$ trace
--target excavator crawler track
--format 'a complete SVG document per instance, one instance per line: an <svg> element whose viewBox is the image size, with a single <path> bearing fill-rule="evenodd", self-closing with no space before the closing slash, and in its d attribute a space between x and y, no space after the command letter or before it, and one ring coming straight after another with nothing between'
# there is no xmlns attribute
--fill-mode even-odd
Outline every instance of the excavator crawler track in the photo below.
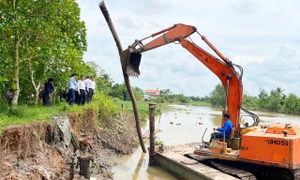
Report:
<svg viewBox="0 0 300 180"><path fill-rule="evenodd" d="M186 157L196 160L201 163L218 170L235 177L244 180L257 180L257 179L254 174L253 174L245 169L242 169L237 167L238 165L234 163L230 162L225 162L221 160L210 158L204 157L206 156L202 156L191 154L185 154Z"/></svg>
<svg viewBox="0 0 300 180"><path fill-rule="evenodd" d="M300 180L300 169L291 170L287 169L273 167L269 167L265 166L252 164L248 163L238 162L233 161L221 160L204 156L197 155L193 154L185 154L186 157L196 160L201 163L218 170L230 175L239 179L246 180L264 180L268 179L273 180Z"/></svg>
<svg viewBox="0 0 300 180"><path fill-rule="evenodd" d="M256 179L255 175L248 171L241 169L239 169L233 166L228 163L227 164L223 163L218 160L211 160L208 162L217 169L228 174L243 180L257 180L257 177Z"/></svg>
<svg viewBox="0 0 300 180"><path fill-rule="evenodd" d="M293 177L294 175L294 180L300 180L300 169L296 169L292 171Z"/></svg>

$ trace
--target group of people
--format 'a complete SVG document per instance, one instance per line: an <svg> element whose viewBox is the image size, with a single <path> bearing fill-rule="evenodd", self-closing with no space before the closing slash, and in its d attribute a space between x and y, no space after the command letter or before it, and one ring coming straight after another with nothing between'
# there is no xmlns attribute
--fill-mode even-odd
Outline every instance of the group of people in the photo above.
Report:
<svg viewBox="0 0 300 180"><path fill-rule="evenodd" d="M77 83L78 74L74 73L75 74L72 74L67 84L67 92L66 90L67 96L67 102L72 106L73 104L84 105L86 101L88 103L90 103L91 102L96 89L96 86L95 77L93 76L85 78L85 76L81 75ZM51 106L51 95L53 94L54 88L54 81L56 81L52 78L49 78L47 82L43 85L42 90L40 94L40 96L43 100L43 104L46 106Z"/></svg>
<svg viewBox="0 0 300 180"><path fill-rule="evenodd" d="M88 75L85 80L85 76L83 75L80 76L80 80L76 81L78 74L74 73L70 78L67 86L68 88L68 101L70 105L72 105L76 103L79 105L84 105L86 101L89 103L91 102L94 94L96 90L96 86L95 77L93 76L89 77Z"/></svg>

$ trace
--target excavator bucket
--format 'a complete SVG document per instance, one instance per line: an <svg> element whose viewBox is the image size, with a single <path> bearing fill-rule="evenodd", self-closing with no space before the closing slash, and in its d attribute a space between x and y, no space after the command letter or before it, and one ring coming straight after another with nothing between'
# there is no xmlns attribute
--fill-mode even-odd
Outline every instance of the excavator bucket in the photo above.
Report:
<svg viewBox="0 0 300 180"><path fill-rule="evenodd" d="M134 52L131 48L124 50L121 54L121 59L122 67L127 74L129 76L138 77L140 74L139 67L142 55L141 54L141 53Z"/></svg>

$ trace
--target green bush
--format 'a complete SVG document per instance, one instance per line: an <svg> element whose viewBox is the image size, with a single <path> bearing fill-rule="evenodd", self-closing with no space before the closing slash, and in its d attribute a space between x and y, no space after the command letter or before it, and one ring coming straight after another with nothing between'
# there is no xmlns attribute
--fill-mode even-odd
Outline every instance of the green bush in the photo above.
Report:
<svg viewBox="0 0 300 180"><path fill-rule="evenodd" d="M98 109L99 113L99 119L105 119L109 117L110 116L116 115L119 111L117 105L115 104L114 103L111 98L102 93L100 93L93 97L93 102L95 106L94 107Z"/></svg>
<svg viewBox="0 0 300 180"><path fill-rule="evenodd" d="M140 119L142 126L144 126L149 118L149 103L154 103L150 101L148 102L137 102L138 110ZM120 110L123 111L129 111L133 113L133 109L131 101L115 101L115 103ZM160 105L156 105L155 115L160 115L161 113L161 109Z"/></svg>

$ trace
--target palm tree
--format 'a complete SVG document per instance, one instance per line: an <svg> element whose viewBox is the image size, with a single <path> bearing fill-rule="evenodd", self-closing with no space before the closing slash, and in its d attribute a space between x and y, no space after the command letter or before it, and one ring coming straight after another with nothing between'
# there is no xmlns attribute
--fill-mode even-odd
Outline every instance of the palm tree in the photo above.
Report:
<svg viewBox="0 0 300 180"><path fill-rule="evenodd" d="M286 95L283 94L284 91L285 90L279 87L277 87L275 91L282 97Z"/></svg>
<svg viewBox="0 0 300 180"><path fill-rule="evenodd" d="M103 73L101 76L104 81L104 85L107 87L111 87L113 83L114 82L110 76L111 75L107 73Z"/></svg>

